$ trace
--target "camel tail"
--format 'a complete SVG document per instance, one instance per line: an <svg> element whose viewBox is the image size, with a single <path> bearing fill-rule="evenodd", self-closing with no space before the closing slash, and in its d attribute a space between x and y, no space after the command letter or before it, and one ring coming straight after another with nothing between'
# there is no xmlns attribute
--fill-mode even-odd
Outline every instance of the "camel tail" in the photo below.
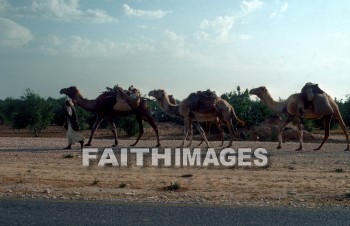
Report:
<svg viewBox="0 0 350 226"><path fill-rule="evenodd" d="M244 127L245 123L244 121L240 119L236 116L235 118L242 127L243 125Z"/></svg>
<svg viewBox="0 0 350 226"><path fill-rule="evenodd" d="M232 120L233 118L238 121L238 123L242 126L244 126L246 123L238 117L233 109L232 108L233 112L232 110L233 116Z"/></svg>

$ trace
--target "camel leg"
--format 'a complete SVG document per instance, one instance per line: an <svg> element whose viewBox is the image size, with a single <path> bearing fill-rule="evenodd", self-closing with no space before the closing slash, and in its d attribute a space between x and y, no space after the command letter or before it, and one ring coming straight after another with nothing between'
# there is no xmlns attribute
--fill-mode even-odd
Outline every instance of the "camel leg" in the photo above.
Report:
<svg viewBox="0 0 350 226"><path fill-rule="evenodd" d="M205 125L205 130L204 131L206 136L208 136L210 132L211 123L213 122L206 122ZM202 139L200 143L197 145L199 146L206 140Z"/></svg>
<svg viewBox="0 0 350 226"><path fill-rule="evenodd" d="M341 116L339 115L334 115L336 119L341 127L345 135L347 142L347 149L344 150L346 151L350 151L349 137L349 133L345 124Z"/></svg>
<svg viewBox="0 0 350 226"><path fill-rule="evenodd" d="M156 135L157 139L157 143L156 147L159 147L160 145L159 133L157 125L156 125L154 120L148 113L144 115L143 120L150 124L154 131Z"/></svg>
<svg viewBox="0 0 350 226"><path fill-rule="evenodd" d="M226 123L228 127L231 137L229 144L228 143L227 147L230 147L232 144L235 133L236 134L233 128L233 125L231 120L227 120L229 121L226 121Z"/></svg>
<svg viewBox="0 0 350 226"><path fill-rule="evenodd" d="M347 142L347 149L346 147L345 151L350 151L349 135L349 133L343 121L338 120L339 123L345 135Z"/></svg>
<svg viewBox="0 0 350 226"><path fill-rule="evenodd" d="M299 140L300 144L298 149L295 150L298 151L302 151L303 149L303 132L300 120L300 117L296 117L295 120L295 124L296 124L298 128L298 132Z"/></svg>
<svg viewBox="0 0 350 226"><path fill-rule="evenodd" d="M199 123L200 122L194 122L195 125L198 130L202 136L205 141L207 145L207 147L209 147L209 143L206 137L205 133L203 129Z"/></svg>
<svg viewBox="0 0 350 226"><path fill-rule="evenodd" d="M111 130L114 136L115 142L116 143L112 146L117 146L118 144L117 129L114 122L112 117L110 117L108 118L111 128Z"/></svg>
<svg viewBox="0 0 350 226"><path fill-rule="evenodd" d="M187 126L188 122L185 118L184 120L184 138L182 143L182 147L184 147L186 139L187 139L188 135L188 124Z"/></svg>
<svg viewBox="0 0 350 226"><path fill-rule="evenodd" d="M283 123L278 132L278 136L279 142L277 149L281 149L282 147L282 132L285 127L294 119L294 116L293 115L289 115L288 117Z"/></svg>
<svg viewBox="0 0 350 226"><path fill-rule="evenodd" d="M190 144L186 145L190 147L192 145L193 137L193 131L192 120L190 120L188 125L189 125L188 129L189 137L189 143Z"/></svg>
<svg viewBox="0 0 350 226"><path fill-rule="evenodd" d="M84 145L87 146L91 146L91 142L93 138L94 134L96 130L99 126L102 121L103 121L103 117L102 117L98 115L97 116L97 117L93 126L91 130L91 134L87 144Z"/></svg>
<svg viewBox="0 0 350 226"><path fill-rule="evenodd" d="M135 142L129 146L135 146L138 142L144 133L144 130L142 120L142 116L137 114L136 117L139 127L139 135Z"/></svg>
<svg viewBox="0 0 350 226"><path fill-rule="evenodd" d="M315 150L320 150L323 145L328 138L329 137L330 127L330 123L332 116L333 115L326 115L325 117L324 115L324 120L325 134L323 140L321 144L318 148L314 149Z"/></svg>
<svg viewBox="0 0 350 226"><path fill-rule="evenodd" d="M222 127L221 126L220 122L217 122L216 125L220 132L221 140L221 146L225 145L224 144L224 131Z"/></svg>

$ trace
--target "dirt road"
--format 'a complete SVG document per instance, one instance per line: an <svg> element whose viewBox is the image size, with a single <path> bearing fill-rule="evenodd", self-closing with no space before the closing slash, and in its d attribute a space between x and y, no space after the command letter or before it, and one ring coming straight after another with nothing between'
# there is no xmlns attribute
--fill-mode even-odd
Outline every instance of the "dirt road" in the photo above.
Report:
<svg viewBox="0 0 350 226"><path fill-rule="evenodd" d="M306 207L319 207L330 206L350 209L350 152L344 152L345 143L326 143L321 151L311 151L319 145L315 143L305 143L305 151L301 152L292 151L298 147L298 143L285 143L283 149L275 150L277 143L261 142L235 142L232 148L236 150L240 148L265 148L269 153L269 166L261 168L237 167L226 168L222 167L140 167L133 165L126 167L98 167L96 163L89 167L82 167L82 155L77 145L73 151L65 151L61 149L67 142L62 138L24 138L0 137L0 197L94 200L103 200L125 202L134 201L151 202L209 204L248 206L283 206ZM96 139L93 143L95 147L110 147L112 140ZM178 147L182 142L178 140L162 140L163 147ZM154 140L142 140L137 147L151 147L155 144ZM120 145L127 148L134 140L121 140ZM167 190L168 186L177 183L181 189L174 191ZM219 141L210 143L217 152L221 150ZM195 141L193 147L200 142Z"/></svg>

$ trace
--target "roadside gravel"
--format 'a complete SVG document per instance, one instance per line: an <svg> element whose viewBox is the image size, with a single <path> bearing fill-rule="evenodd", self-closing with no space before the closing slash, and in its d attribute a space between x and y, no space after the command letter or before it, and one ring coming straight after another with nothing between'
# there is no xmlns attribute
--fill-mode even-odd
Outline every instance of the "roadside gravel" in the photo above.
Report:
<svg viewBox="0 0 350 226"><path fill-rule="evenodd" d="M312 151L319 143L305 143L305 151L297 152L293 150L299 147L297 143L285 143L283 149L276 150L276 142L234 142L233 149L246 148L265 148L268 152L269 166L264 168L232 167L154 167L150 166L142 167L135 166L135 159L130 159L131 163L128 167L98 167L96 161L89 167L83 167L81 152L76 145L72 151L61 150L66 144L65 138L32 138L0 137L0 197L88 200L100 200L124 202L149 202L228 205L249 206L285 206L314 208L325 207L350 208L350 152L344 152L345 143L326 143L321 151ZM181 140L161 140L162 147L173 148L180 146ZM95 139L93 145L100 148L111 146L112 141L105 139ZM156 144L155 140L142 140L136 147L152 147ZM128 147L134 140L120 140L120 147ZM166 187L176 183L180 185L180 190L170 191ZM219 142L211 142L211 146L218 152L222 149ZM199 141L194 141L193 147L197 147ZM152 161L146 157L145 161Z"/></svg>

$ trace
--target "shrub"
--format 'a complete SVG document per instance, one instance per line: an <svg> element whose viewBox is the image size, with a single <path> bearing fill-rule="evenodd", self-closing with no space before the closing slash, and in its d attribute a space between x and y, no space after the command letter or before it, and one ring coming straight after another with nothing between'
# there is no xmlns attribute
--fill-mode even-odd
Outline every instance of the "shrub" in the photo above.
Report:
<svg viewBox="0 0 350 226"><path fill-rule="evenodd" d="M173 191L175 191L181 189L181 187L179 183L177 182L173 183L175 184L171 183L168 187L167 185L166 190Z"/></svg>
<svg viewBox="0 0 350 226"><path fill-rule="evenodd" d="M29 89L28 88L23 96L22 95L19 101L16 101L16 107L15 105L11 117L11 124L13 128L18 129L22 129L27 128L34 132L35 136L38 137L41 131L49 126L53 120L52 106L43 98L38 95Z"/></svg>

